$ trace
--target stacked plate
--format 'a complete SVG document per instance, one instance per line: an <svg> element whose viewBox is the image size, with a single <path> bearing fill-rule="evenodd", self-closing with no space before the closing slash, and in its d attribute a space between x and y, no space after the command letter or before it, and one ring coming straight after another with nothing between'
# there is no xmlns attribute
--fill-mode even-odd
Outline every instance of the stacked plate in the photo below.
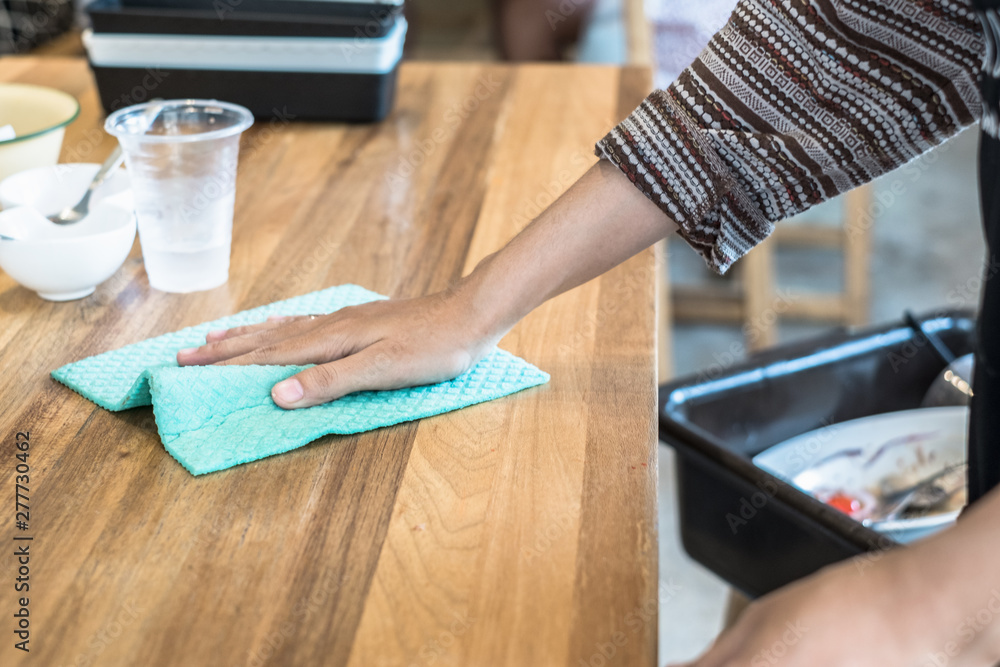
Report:
<svg viewBox="0 0 1000 667"><path fill-rule="evenodd" d="M382 119L391 109L398 65L401 60L407 25L402 15L402 0L98 0L87 7L93 27L84 34L84 41L106 112L154 98L193 98L222 99L248 107L258 118L369 121Z"/></svg>
<svg viewBox="0 0 1000 667"><path fill-rule="evenodd" d="M879 532L887 534L898 542L907 543L926 537L954 523L966 502L965 462L969 409L963 405L899 411L879 414L835 424L803 434L767 449L752 459L756 465ZM934 498L926 509L917 508L927 496Z"/></svg>

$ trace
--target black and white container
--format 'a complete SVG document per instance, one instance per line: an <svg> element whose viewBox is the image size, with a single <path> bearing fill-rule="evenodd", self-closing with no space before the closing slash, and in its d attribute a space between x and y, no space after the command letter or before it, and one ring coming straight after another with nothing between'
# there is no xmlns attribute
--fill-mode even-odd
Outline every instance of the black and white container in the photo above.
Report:
<svg viewBox="0 0 1000 667"><path fill-rule="evenodd" d="M88 7L93 27L84 33L84 42L106 112L153 98L193 98L222 99L245 106L259 118L371 121L382 119L391 109L398 65L402 56L407 24L401 14L402 0L354 2L347 0L178 0L169 3L155 0L99 0Z"/></svg>

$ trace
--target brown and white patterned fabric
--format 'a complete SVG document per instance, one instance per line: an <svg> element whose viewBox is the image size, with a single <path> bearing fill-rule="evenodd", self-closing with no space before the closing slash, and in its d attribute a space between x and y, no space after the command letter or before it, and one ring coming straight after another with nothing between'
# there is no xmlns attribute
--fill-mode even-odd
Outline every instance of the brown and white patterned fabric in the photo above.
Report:
<svg viewBox="0 0 1000 667"><path fill-rule="evenodd" d="M983 29L969 0L742 0L728 22L690 67L667 89L654 91L636 110L597 144L597 155L613 162L679 226L679 232L720 274L772 232L775 223L900 166L976 122L982 111L977 79L985 51Z"/></svg>

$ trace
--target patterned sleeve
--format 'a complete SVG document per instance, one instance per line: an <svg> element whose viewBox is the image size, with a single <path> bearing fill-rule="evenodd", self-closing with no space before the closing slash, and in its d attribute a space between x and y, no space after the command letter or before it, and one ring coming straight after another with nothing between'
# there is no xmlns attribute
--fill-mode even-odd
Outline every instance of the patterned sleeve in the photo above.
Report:
<svg viewBox="0 0 1000 667"><path fill-rule="evenodd" d="M729 21L692 65L667 89L652 92L639 107L597 144L597 155L616 164L639 189L677 223L681 234L720 274L771 233L775 223L900 166L973 124L982 111L976 77L982 61L983 34L970 0L741 0Z"/></svg>

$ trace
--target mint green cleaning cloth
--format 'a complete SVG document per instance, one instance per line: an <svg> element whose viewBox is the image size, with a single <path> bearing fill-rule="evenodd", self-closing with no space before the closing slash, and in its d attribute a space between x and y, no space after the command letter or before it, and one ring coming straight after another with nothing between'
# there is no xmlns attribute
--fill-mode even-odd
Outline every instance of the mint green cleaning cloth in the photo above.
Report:
<svg viewBox="0 0 1000 667"><path fill-rule="evenodd" d="M193 475L209 473L300 447L326 434L350 434L430 416L487 401L547 382L550 376L523 360L497 348L465 374L444 383L398 390L356 393L324 405L289 411L280 409L269 396L273 384L302 370L293 366L227 366L177 367L176 351L203 344L208 331L261 322L271 315L321 314L384 297L354 285L344 285L285 300L177 331L68 364L52 372L52 377L111 412L152 404L158 432L167 451Z"/></svg>

